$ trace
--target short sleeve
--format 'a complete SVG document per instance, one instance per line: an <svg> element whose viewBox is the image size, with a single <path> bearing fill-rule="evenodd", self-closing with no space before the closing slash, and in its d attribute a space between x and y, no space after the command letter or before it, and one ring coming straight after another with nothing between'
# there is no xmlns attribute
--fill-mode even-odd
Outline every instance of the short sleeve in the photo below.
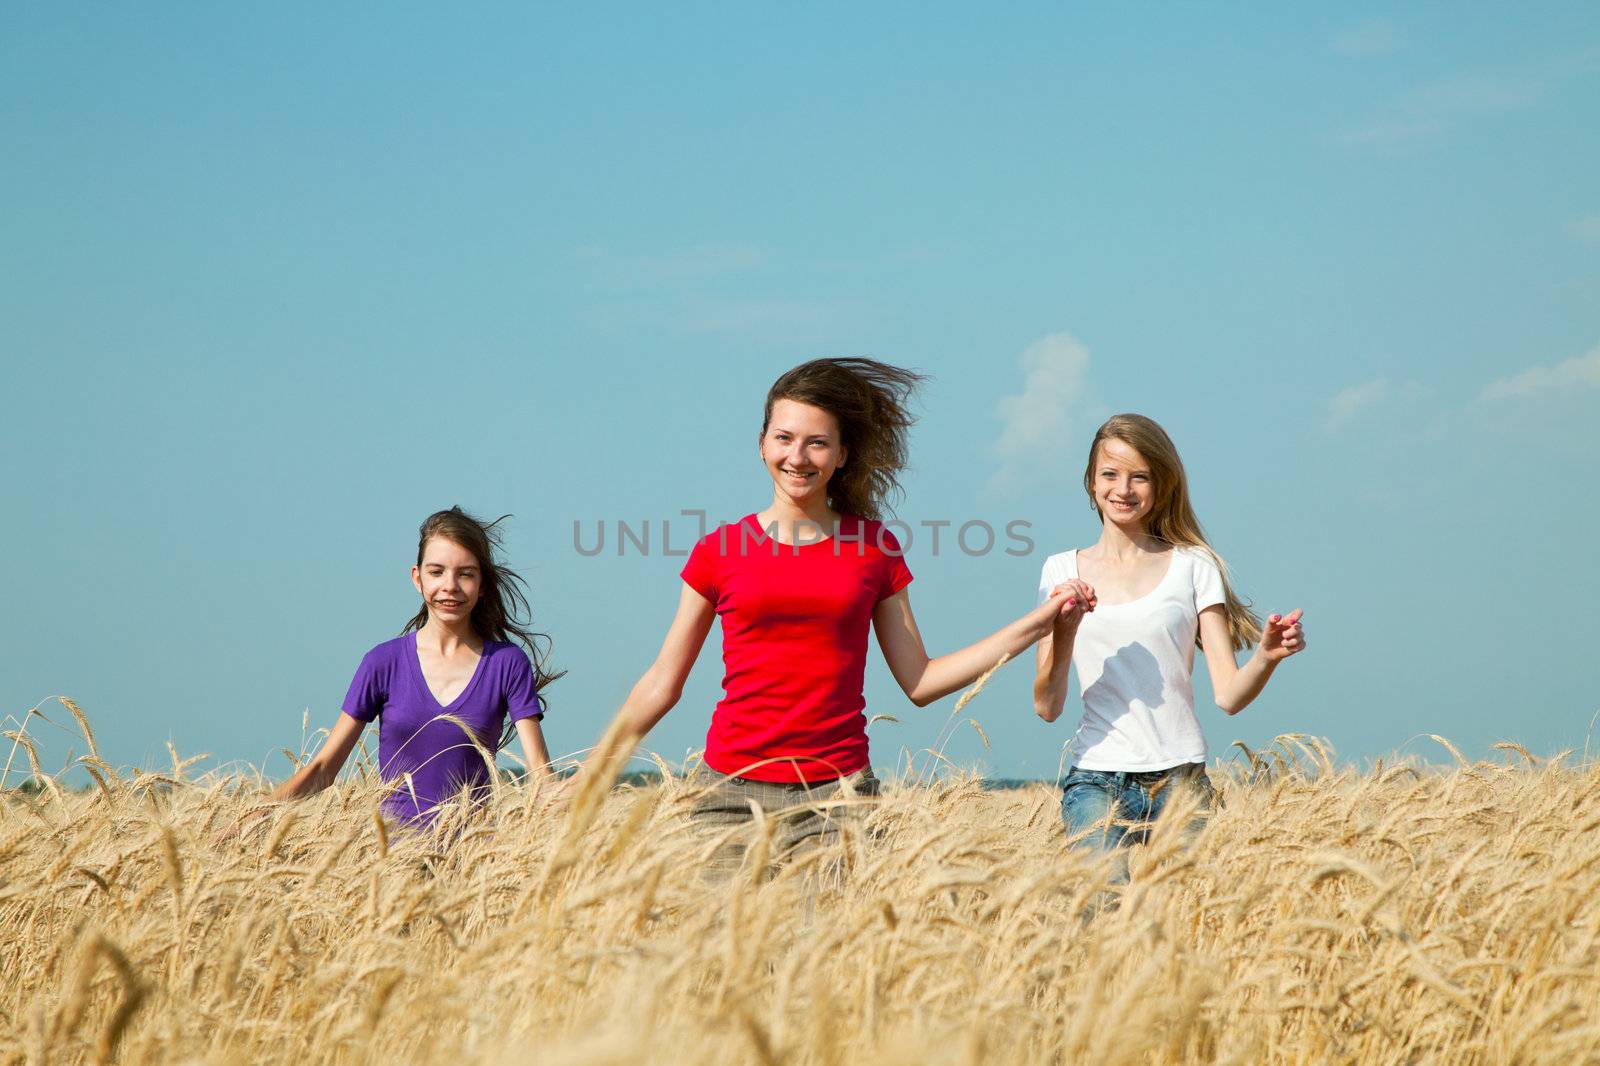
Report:
<svg viewBox="0 0 1600 1066"><path fill-rule="evenodd" d="M506 707L510 720L514 722L528 718L542 719L544 712L542 697L537 691L534 672L525 651L513 645L502 652L507 662L504 678Z"/></svg>
<svg viewBox="0 0 1600 1066"><path fill-rule="evenodd" d="M912 582L913 576L904 559L904 551L891 530L879 525L875 530L877 545L882 553L883 566L881 571L878 597L880 601L902 590Z"/></svg>
<svg viewBox="0 0 1600 1066"><path fill-rule="evenodd" d="M1068 570L1066 563L1067 555L1053 555L1047 557L1042 567L1036 597L1036 606L1042 606L1048 599L1054 587L1073 576Z"/></svg>
<svg viewBox="0 0 1600 1066"><path fill-rule="evenodd" d="M691 551L688 560L680 573L681 579L712 604L717 603L718 542L720 533L714 533L700 539Z"/></svg>
<svg viewBox="0 0 1600 1066"><path fill-rule="evenodd" d="M1052 580L1052 573L1054 558L1047 558L1041 569L1036 600L1036 606L1042 606L1048 600L1050 591L1058 582Z"/></svg>
<svg viewBox="0 0 1600 1066"><path fill-rule="evenodd" d="M1202 551L1193 551L1189 553L1191 566L1195 600L1195 609L1197 614L1209 607L1224 604L1226 599L1222 576L1214 560Z"/></svg>
<svg viewBox="0 0 1600 1066"><path fill-rule="evenodd" d="M362 659L341 706L344 713L361 722L369 723L375 720L387 702L388 696L387 674L380 648L375 648L367 653Z"/></svg>

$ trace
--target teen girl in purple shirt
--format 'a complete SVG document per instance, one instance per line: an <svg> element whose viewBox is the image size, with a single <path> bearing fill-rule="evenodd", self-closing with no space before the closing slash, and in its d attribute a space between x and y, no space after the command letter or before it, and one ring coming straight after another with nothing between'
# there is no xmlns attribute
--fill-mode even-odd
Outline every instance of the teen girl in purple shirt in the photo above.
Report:
<svg viewBox="0 0 1600 1066"><path fill-rule="evenodd" d="M541 729L543 685L559 676L545 673L538 642L545 639L524 625L528 605L521 577L497 561L498 521L484 524L456 507L433 514L422 524L412 580L424 603L398 637L375 646L362 660L343 703L340 716L317 756L271 794L275 802L310 795L332 784L368 722L379 721L379 773L391 787L382 804L385 815L404 824L427 825L440 805L466 790L477 793L487 789L490 771L479 745L492 756L499 746L507 717L513 722L531 773L545 774L550 759Z"/></svg>

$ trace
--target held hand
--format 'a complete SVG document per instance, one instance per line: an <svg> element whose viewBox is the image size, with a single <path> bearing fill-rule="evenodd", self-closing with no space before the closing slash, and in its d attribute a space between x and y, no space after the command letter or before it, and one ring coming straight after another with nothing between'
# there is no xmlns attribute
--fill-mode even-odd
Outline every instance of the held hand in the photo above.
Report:
<svg viewBox="0 0 1600 1066"><path fill-rule="evenodd" d="M541 803L557 808L570 805L580 789L582 774L577 772L562 774L551 774L538 784L538 796Z"/></svg>
<svg viewBox="0 0 1600 1066"><path fill-rule="evenodd" d="M1302 610L1296 609L1286 616L1275 614L1269 616L1263 626L1262 636L1257 652L1265 661L1275 665L1285 659L1304 650L1307 646L1302 619Z"/></svg>
<svg viewBox="0 0 1600 1066"><path fill-rule="evenodd" d="M1074 578L1057 585L1053 593L1067 592L1067 599L1057 613L1055 621L1058 626L1063 624L1075 628L1085 614L1094 610L1097 604L1097 594L1091 585L1081 579Z"/></svg>
<svg viewBox="0 0 1600 1066"><path fill-rule="evenodd" d="M1054 586L1044 608L1049 608L1048 621L1058 632L1074 632L1085 614L1094 610L1097 603L1097 596L1092 586L1080 579L1074 578Z"/></svg>
<svg viewBox="0 0 1600 1066"><path fill-rule="evenodd" d="M271 809L258 807L225 826L212 835L211 844L213 848L220 848L249 832L267 818Z"/></svg>

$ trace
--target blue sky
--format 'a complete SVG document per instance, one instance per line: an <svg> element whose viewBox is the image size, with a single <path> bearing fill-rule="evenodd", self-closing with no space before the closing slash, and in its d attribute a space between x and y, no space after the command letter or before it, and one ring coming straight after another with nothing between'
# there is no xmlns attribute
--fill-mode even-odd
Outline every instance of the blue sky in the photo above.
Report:
<svg viewBox="0 0 1600 1066"><path fill-rule="evenodd" d="M1134 409L1164 422L1185 455L1199 512L1244 592L1268 609L1306 608L1311 645L1239 719L1201 712L1214 751L1295 731L1327 737L1346 758L1442 753L1419 734L1442 733L1476 756L1504 738L1542 753L1586 746L1600 697L1591 673L1600 380L1600 11L1583 3L1398 8L947 6L778 5L357 7L19 9L1 43L0 391L8 610L0 615L0 714L66 693L86 707L112 762L166 761L165 744L285 771L303 719L329 724L363 650L395 633L415 608L407 574L419 520L448 504L512 518L507 543L568 677L552 690L547 733L558 753L588 746L654 653L677 598L677 559L576 552L573 522L660 521L692 508L730 519L764 506L770 490L753 447L765 388L787 366L818 355L866 354L928 371L901 519L1031 523L1036 549L1024 558L912 547L913 605L934 652L972 640L1028 608L1045 554L1092 542L1098 527L1073 480L1099 417ZM1053 775L1071 722L1038 723L1023 666L1005 670L969 708L993 744L962 727L945 754L1002 775ZM916 711L873 653L867 690L878 764L931 744L954 701ZM721 678L714 636L681 703L650 740L670 760L700 746ZM34 722L50 759L65 759L71 738Z"/></svg>

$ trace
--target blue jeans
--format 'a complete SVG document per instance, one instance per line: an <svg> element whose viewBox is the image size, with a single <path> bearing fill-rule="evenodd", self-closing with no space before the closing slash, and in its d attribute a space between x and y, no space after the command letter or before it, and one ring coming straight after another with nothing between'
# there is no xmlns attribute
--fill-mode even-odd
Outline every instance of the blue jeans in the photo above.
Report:
<svg viewBox="0 0 1600 1066"><path fill-rule="evenodd" d="M1189 763L1165 770L1150 772L1100 771L1073 766L1060 783L1063 790L1061 809L1070 847L1117 855L1112 874L1113 884L1128 881L1126 847L1148 841L1149 830L1171 798L1190 789L1201 794L1201 811L1185 828L1186 835L1195 835L1203 828L1216 795L1201 763Z"/></svg>

